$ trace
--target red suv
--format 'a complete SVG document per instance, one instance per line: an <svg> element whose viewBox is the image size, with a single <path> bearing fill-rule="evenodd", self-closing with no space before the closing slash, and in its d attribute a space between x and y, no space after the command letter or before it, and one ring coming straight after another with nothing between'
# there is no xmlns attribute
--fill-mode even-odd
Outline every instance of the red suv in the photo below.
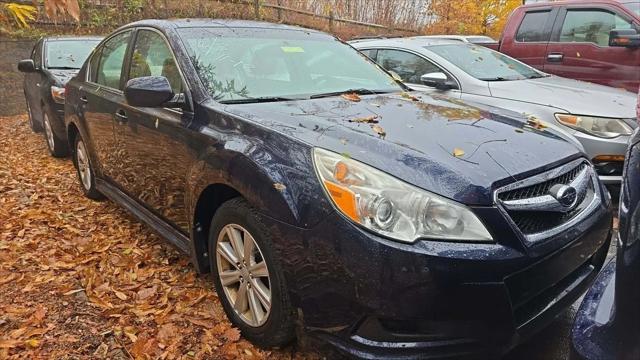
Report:
<svg viewBox="0 0 640 360"><path fill-rule="evenodd" d="M502 52L518 59L543 71L565 77L588 81L625 89L635 92L640 84L640 10L640 0L598 0L596 1L564 1L530 4L519 7L511 15L504 30L497 48Z"/></svg>

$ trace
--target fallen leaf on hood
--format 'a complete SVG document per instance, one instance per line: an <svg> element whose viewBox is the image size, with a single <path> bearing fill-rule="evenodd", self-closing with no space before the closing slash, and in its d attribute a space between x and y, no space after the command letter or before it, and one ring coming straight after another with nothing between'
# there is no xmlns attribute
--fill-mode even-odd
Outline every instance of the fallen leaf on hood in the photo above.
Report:
<svg viewBox="0 0 640 360"><path fill-rule="evenodd" d="M284 184L280 183L274 183L274 188L279 191L283 191L286 190L286 186Z"/></svg>
<svg viewBox="0 0 640 360"><path fill-rule="evenodd" d="M365 117L357 118L349 120L349 122L360 123L378 123L378 119L377 121L378 116L376 115L373 115Z"/></svg>
<svg viewBox="0 0 640 360"><path fill-rule="evenodd" d="M376 132L380 137L384 138L386 136L386 132L385 131L380 125L374 124L371 126L375 133Z"/></svg>
<svg viewBox="0 0 640 360"><path fill-rule="evenodd" d="M453 152L453 156L457 157L461 157L464 156L465 153L464 150L463 150L459 148L454 148Z"/></svg>
<svg viewBox="0 0 640 360"><path fill-rule="evenodd" d="M400 95L402 98L413 101L419 101L419 98L407 92L402 92Z"/></svg>
<svg viewBox="0 0 640 360"><path fill-rule="evenodd" d="M545 123L533 115L529 115L527 121L527 125L531 126L533 128L538 130L542 130L548 127Z"/></svg>
<svg viewBox="0 0 640 360"><path fill-rule="evenodd" d="M357 102L361 101L361 99L359 95L355 93L349 93L345 94L342 94L341 97L345 99L353 102Z"/></svg>

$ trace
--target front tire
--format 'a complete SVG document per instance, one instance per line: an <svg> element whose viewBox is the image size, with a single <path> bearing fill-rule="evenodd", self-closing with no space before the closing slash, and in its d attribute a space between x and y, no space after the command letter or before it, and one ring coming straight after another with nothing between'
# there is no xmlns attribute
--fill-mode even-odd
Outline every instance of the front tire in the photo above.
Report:
<svg viewBox="0 0 640 360"><path fill-rule="evenodd" d="M211 224L209 238L209 258L217 294L230 321L239 328L243 336L256 345L267 348L285 345L294 339L295 330L295 314L290 302L284 278L277 258L273 250L271 236L260 220L261 215L242 198L236 198L226 202L216 211Z"/></svg>
<svg viewBox="0 0 640 360"><path fill-rule="evenodd" d="M86 146L81 136L77 135L74 146L73 161L76 168L81 188L86 197L95 200L103 199L103 195L97 190L95 182L95 173L92 166Z"/></svg>
<svg viewBox="0 0 640 360"><path fill-rule="evenodd" d="M50 119L46 111L43 108L44 136L50 153L53 157L60 158L68 156L68 147L65 141L64 141L57 136L53 130Z"/></svg>

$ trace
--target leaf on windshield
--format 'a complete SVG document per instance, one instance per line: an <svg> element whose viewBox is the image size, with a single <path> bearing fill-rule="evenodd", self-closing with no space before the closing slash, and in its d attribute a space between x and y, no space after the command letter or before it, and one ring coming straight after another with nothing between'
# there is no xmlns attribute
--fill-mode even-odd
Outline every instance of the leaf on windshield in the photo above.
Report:
<svg viewBox="0 0 640 360"><path fill-rule="evenodd" d="M453 156L456 157L460 157L464 156L465 152L465 151L459 148L454 148L453 151Z"/></svg>
<svg viewBox="0 0 640 360"><path fill-rule="evenodd" d="M357 118L349 120L349 122L360 123L374 123L372 124L378 123L378 115L372 115L365 117Z"/></svg>
<svg viewBox="0 0 640 360"><path fill-rule="evenodd" d="M400 94L402 98L413 101L419 101L419 98L418 98L407 92L403 92Z"/></svg>
<svg viewBox="0 0 640 360"><path fill-rule="evenodd" d="M345 94L342 94L341 97L345 99L350 101L357 102L361 101L361 99L359 95L355 93L349 93Z"/></svg>
<svg viewBox="0 0 640 360"><path fill-rule="evenodd" d="M373 130L377 134L382 138L383 138L386 136L386 132L385 131L380 125L374 124L371 126Z"/></svg>

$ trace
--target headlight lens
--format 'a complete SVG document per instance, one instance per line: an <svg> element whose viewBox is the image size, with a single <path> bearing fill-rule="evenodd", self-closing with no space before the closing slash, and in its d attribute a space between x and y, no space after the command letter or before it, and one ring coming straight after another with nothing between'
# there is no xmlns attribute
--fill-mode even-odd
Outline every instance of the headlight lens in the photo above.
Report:
<svg viewBox="0 0 640 360"><path fill-rule="evenodd" d="M620 119L572 115L568 114L555 114L556 118L560 123L580 131L596 136L606 138L612 138L624 135L632 135L633 130L627 123Z"/></svg>
<svg viewBox="0 0 640 360"><path fill-rule="evenodd" d="M493 239L485 227L472 211L463 205L403 182L387 174L369 166L344 156L322 149L314 148L314 163L321 182L334 205L348 218L370 230L388 237L405 242L412 242L421 238L440 240L491 242Z"/></svg>
<svg viewBox="0 0 640 360"><path fill-rule="evenodd" d="M51 94L53 99L56 103L63 104L65 103L65 88L63 87L51 86Z"/></svg>

